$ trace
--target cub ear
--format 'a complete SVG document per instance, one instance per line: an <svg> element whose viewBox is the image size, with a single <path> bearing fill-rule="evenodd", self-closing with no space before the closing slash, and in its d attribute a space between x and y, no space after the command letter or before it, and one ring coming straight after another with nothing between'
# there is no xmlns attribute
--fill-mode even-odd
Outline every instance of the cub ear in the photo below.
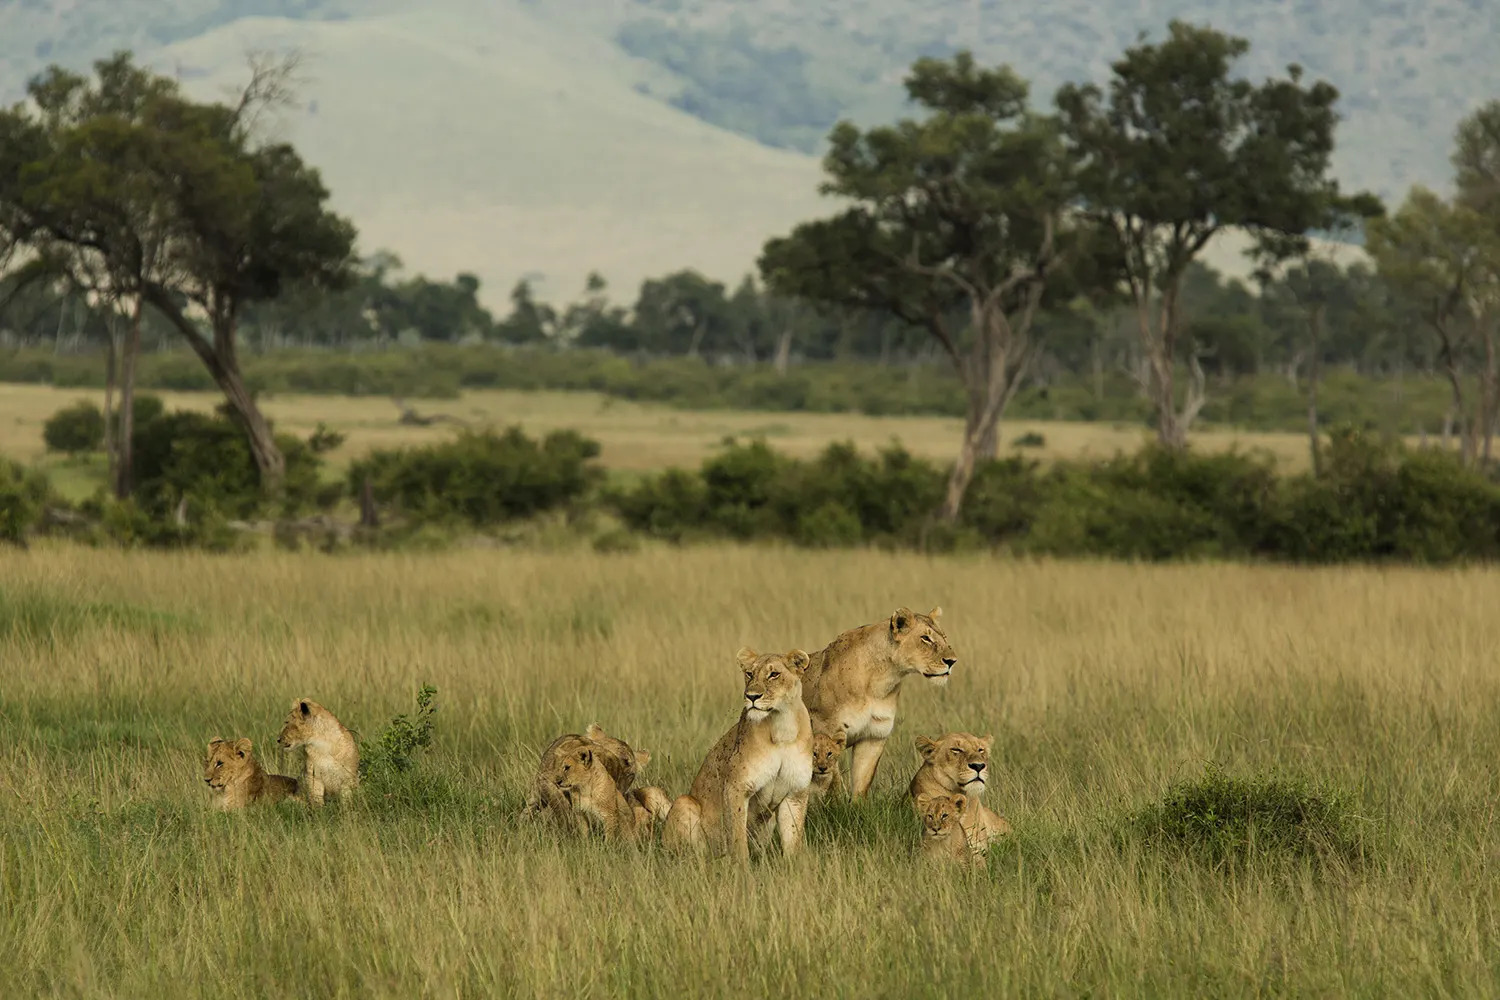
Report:
<svg viewBox="0 0 1500 1000"><path fill-rule="evenodd" d="M585 747L578 752L578 758L580 762L587 766L592 764L593 758L593 753L591 748Z"/></svg>
<svg viewBox="0 0 1500 1000"><path fill-rule="evenodd" d="M843 750L847 745L847 732L841 728L832 734L831 738L837 747Z"/></svg>
<svg viewBox="0 0 1500 1000"><path fill-rule="evenodd" d="M215 748L225 742L222 738L216 737L208 742L207 749L211 754Z"/></svg>
<svg viewBox="0 0 1500 1000"><path fill-rule="evenodd" d="M309 701L305 700L301 700L298 704L298 709L303 716L310 716L311 713Z"/></svg>
<svg viewBox="0 0 1500 1000"><path fill-rule="evenodd" d="M933 800L933 796L929 794L924 793L917 795L916 802L916 806L918 810L926 810Z"/></svg>
<svg viewBox="0 0 1500 1000"><path fill-rule="evenodd" d="M965 812L969 803L967 796L961 793L958 793L953 796L953 802L955 813L962 816Z"/></svg>
<svg viewBox="0 0 1500 1000"><path fill-rule="evenodd" d="M794 649L787 653L785 658L791 670L800 676L804 674L810 664L810 655L801 649Z"/></svg>
<svg viewBox="0 0 1500 1000"><path fill-rule="evenodd" d="M242 757L251 752L253 745L252 740L248 738L240 738L235 743L235 748L239 756Z"/></svg>
<svg viewBox="0 0 1500 1000"><path fill-rule="evenodd" d="M916 748L925 761L930 762L937 748L936 742L931 739L924 736L917 736L914 742Z"/></svg>
<svg viewBox="0 0 1500 1000"><path fill-rule="evenodd" d="M635 764L638 770L644 768L652 758L651 752L643 749L634 751Z"/></svg>
<svg viewBox="0 0 1500 1000"><path fill-rule="evenodd" d="M942 608L938 605L930 611L927 616L935 622L942 616Z"/></svg>
<svg viewBox="0 0 1500 1000"><path fill-rule="evenodd" d="M596 723L590 723L585 729L584 737L590 740L598 741L606 737L605 731Z"/></svg>
<svg viewBox="0 0 1500 1000"><path fill-rule="evenodd" d="M897 636L902 636L908 633L913 626L914 614L909 608L903 606L893 613L890 619L890 631Z"/></svg>
<svg viewBox="0 0 1500 1000"><path fill-rule="evenodd" d="M753 649L746 647L741 647L736 654L736 658L739 664L743 667L747 667L753 664L759 656Z"/></svg>

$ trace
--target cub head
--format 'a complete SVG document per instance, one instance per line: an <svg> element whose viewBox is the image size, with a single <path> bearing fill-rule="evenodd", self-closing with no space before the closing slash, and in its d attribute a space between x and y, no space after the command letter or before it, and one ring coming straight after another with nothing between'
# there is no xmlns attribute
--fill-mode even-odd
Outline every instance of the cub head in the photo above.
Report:
<svg viewBox="0 0 1500 1000"><path fill-rule="evenodd" d="M304 698L294 702L277 739L278 745L285 749L290 749L304 745L315 738L316 728L321 716L325 710L317 703Z"/></svg>
<svg viewBox="0 0 1500 1000"><path fill-rule="evenodd" d="M959 825L969 805L967 797L960 793L923 795L918 798L917 806L923 823L923 837L937 837L949 834Z"/></svg>
<svg viewBox="0 0 1500 1000"><path fill-rule="evenodd" d="M940 686L946 684L957 658L956 653L938 623L943 610L936 606L926 615L915 613L904 607L894 612L889 620L889 636L894 649L894 656L897 666L905 672L918 674Z"/></svg>
<svg viewBox="0 0 1500 1000"><path fill-rule="evenodd" d="M238 777L253 770L252 741L246 737L232 741L215 738L208 745L203 779L211 788L222 789Z"/></svg>
<svg viewBox="0 0 1500 1000"><path fill-rule="evenodd" d="M916 748L944 788L950 792L964 792L971 795L983 794L990 772L990 752L993 736L978 737L968 733L950 733L935 740L920 736L915 739Z"/></svg>
<svg viewBox="0 0 1500 1000"><path fill-rule="evenodd" d="M583 786L594 767L596 754L603 752L588 740L577 740L560 747L545 769L543 777L565 792L576 790Z"/></svg>
<svg viewBox="0 0 1500 1000"><path fill-rule="evenodd" d="M631 748L625 741L608 735L598 724L591 724L585 728L584 738L596 744L603 753L605 766L613 778L627 788L634 783L640 772L653 757L648 750Z"/></svg>
<svg viewBox="0 0 1500 1000"><path fill-rule="evenodd" d="M812 784L823 789L828 788L839 769L839 758L846 745L846 732L840 728L835 734L829 735L819 732L814 732L812 740L812 757L813 763Z"/></svg>
<svg viewBox="0 0 1500 1000"><path fill-rule="evenodd" d="M744 711L747 719L754 721L765 718L775 711L791 706L801 699L801 680L810 662L810 656L799 648L783 654L758 654L747 647L737 652L737 660L744 677Z"/></svg>

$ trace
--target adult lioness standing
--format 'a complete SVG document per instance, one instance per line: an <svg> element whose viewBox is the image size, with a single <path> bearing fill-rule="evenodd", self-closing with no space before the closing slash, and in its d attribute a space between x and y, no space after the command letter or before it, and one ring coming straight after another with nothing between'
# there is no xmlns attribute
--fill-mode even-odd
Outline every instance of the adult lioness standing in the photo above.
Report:
<svg viewBox="0 0 1500 1000"><path fill-rule="evenodd" d="M744 704L739 721L718 740L700 768L689 793L674 800L661 835L664 847L706 849L727 847L737 860L748 863L750 836L763 846L769 842L773 824L779 831L783 854L793 854L801 843L812 771L812 730L808 712L802 700L801 680L810 660L805 651L760 655L745 647L736 656L744 675Z"/></svg>
<svg viewBox="0 0 1500 1000"><path fill-rule="evenodd" d="M852 753L849 791L856 798L867 796L886 742L892 732L901 685L908 676L919 675L938 685L946 684L957 657L938 621L943 611L937 606L924 616L902 606L886 620L847 631L812 656L803 684L803 698L817 729L830 733L841 727Z"/></svg>

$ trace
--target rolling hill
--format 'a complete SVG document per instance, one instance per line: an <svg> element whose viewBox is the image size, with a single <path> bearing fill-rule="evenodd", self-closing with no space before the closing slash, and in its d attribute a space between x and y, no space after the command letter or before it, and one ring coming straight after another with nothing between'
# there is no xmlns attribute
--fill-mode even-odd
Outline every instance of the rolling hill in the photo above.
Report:
<svg viewBox="0 0 1500 1000"><path fill-rule="evenodd" d="M1488 51L1500 31L1500 5L1483 0L1217 0L1145 0L1129 5L1098 5L1079 0L1008 6L986 0L819 0L429 0L418 9L392 0L12 0L0 7L0 98L15 98L29 74L54 61L77 67L116 48L131 48L202 96L218 96L243 77L246 50L298 48L308 54L305 107L275 123L326 174L338 208L357 220L365 249L391 248L414 270L445 276L467 269L482 278L484 300L500 309L513 282L526 275L554 302L575 296L590 269L604 274L622 299L646 276L689 265L727 282L746 272L764 238L822 210L816 150L829 122L841 115L883 121L901 113L899 80L912 57L970 46L989 61L1007 61L1034 80L1038 104L1064 79L1097 78L1140 29L1159 29L1172 15L1204 20L1253 39L1250 73L1270 72L1293 60L1338 84L1345 94L1338 167L1342 180L1395 198L1411 183L1445 184L1451 127L1469 107L1500 92L1500 64ZM1245 270L1232 240L1215 248L1211 263L1237 274Z"/></svg>

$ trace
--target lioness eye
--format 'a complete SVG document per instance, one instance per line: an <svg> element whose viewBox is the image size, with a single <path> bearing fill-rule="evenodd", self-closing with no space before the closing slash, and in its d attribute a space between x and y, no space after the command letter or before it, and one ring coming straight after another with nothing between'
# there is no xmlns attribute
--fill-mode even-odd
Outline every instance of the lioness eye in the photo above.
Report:
<svg viewBox="0 0 1500 1000"><path fill-rule="evenodd" d="M773 671L768 674L768 679L774 679L780 676L780 671Z"/></svg>
<svg viewBox="0 0 1500 1000"><path fill-rule="evenodd" d="M960 754L961 750L958 748L953 748L949 751L954 754Z"/></svg>

